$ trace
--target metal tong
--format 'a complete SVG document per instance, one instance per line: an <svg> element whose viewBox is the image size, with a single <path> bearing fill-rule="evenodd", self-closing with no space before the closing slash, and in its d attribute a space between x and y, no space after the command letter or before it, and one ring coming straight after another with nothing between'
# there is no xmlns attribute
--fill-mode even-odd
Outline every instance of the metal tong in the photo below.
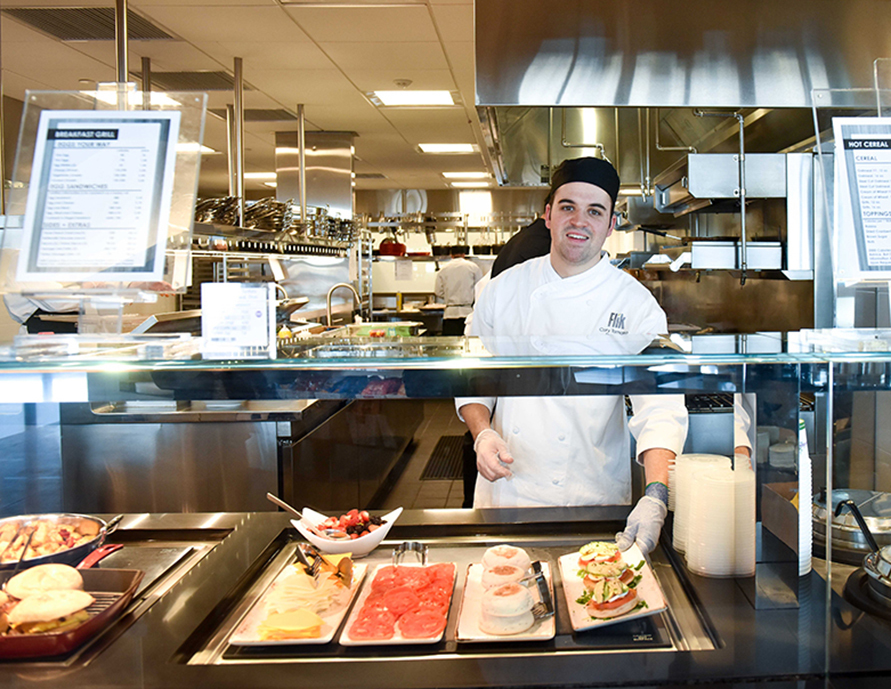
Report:
<svg viewBox="0 0 891 689"><path fill-rule="evenodd" d="M555 609L548 584L546 578L542 569L540 561L534 561L531 565L533 571L533 575L527 579L534 579L537 585L540 601L534 604L531 610L533 617L537 620L553 616L555 613Z"/></svg>
<svg viewBox="0 0 891 689"><path fill-rule="evenodd" d="M392 555L392 563L397 566L406 554L411 553L415 554L423 565L427 564L428 549L426 545L419 542L412 541L410 542L404 542L394 548Z"/></svg>

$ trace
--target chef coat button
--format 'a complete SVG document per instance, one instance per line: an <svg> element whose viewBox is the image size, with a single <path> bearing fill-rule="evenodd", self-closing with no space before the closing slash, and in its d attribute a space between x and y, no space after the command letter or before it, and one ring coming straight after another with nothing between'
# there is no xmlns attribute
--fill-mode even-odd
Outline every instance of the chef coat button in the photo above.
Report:
<svg viewBox="0 0 891 689"><path fill-rule="evenodd" d="M519 427L516 427L516 426L512 428L512 433L514 434L518 434L519 432Z"/></svg>
<svg viewBox="0 0 891 689"><path fill-rule="evenodd" d="M562 442L563 441L565 440L565 436L564 434L560 434L558 437L558 440Z"/></svg>
<svg viewBox="0 0 891 689"><path fill-rule="evenodd" d="M560 485L560 480L558 479L554 479L552 482L553 485L558 486Z"/></svg>

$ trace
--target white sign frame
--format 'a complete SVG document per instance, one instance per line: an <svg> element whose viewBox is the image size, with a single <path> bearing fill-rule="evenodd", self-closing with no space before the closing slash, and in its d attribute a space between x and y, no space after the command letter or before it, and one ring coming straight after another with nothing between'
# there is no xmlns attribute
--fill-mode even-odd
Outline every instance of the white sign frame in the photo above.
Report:
<svg viewBox="0 0 891 689"><path fill-rule="evenodd" d="M879 117L837 118L832 120L835 143L835 160L836 190L834 208L836 276L839 281L848 282L891 280L891 118Z"/></svg>
<svg viewBox="0 0 891 689"><path fill-rule="evenodd" d="M163 279L181 113L177 111L116 111L44 110L40 116L25 213L23 238L16 277L19 282L122 282L159 280Z"/></svg>

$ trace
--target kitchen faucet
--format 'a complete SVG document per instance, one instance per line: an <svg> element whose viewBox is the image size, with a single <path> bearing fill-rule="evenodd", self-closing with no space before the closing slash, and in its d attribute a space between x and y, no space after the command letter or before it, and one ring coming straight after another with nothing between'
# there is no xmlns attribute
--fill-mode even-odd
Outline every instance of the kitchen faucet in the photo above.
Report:
<svg viewBox="0 0 891 689"><path fill-rule="evenodd" d="M356 305L357 305L361 311L362 301L360 296L352 284L343 282L333 285L328 291L326 300L327 310L327 324L330 328L332 324L332 296L335 290L339 288L348 288L354 297Z"/></svg>

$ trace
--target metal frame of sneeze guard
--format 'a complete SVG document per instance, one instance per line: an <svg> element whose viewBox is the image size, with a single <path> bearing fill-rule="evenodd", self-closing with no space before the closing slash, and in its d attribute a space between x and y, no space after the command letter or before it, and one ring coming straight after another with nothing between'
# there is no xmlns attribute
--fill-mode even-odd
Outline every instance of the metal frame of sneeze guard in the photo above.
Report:
<svg viewBox="0 0 891 689"><path fill-rule="evenodd" d="M129 330L129 323L125 322L124 307L130 303L154 303L161 294L184 293L191 281L191 241L208 94L188 92L145 92L136 90L136 83L99 84L96 91L27 91L7 208L7 214L0 258L0 289L11 312L15 303L27 309L29 301L43 310L64 313L58 320L77 320L79 333L112 333L118 335ZM51 281L19 281L17 275L25 229L25 218L41 116L45 111L79 111L90 112L93 118L97 112L127 112L128 122L137 112L178 112L179 123L164 247L147 247L164 253L157 263L163 266L161 279L141 279L149 270L130 281L122 281L118 273L113 280L104 280L102 275L115 267L84 272L83 279ZM163 229L163 218L158 220Z"/></svg>

